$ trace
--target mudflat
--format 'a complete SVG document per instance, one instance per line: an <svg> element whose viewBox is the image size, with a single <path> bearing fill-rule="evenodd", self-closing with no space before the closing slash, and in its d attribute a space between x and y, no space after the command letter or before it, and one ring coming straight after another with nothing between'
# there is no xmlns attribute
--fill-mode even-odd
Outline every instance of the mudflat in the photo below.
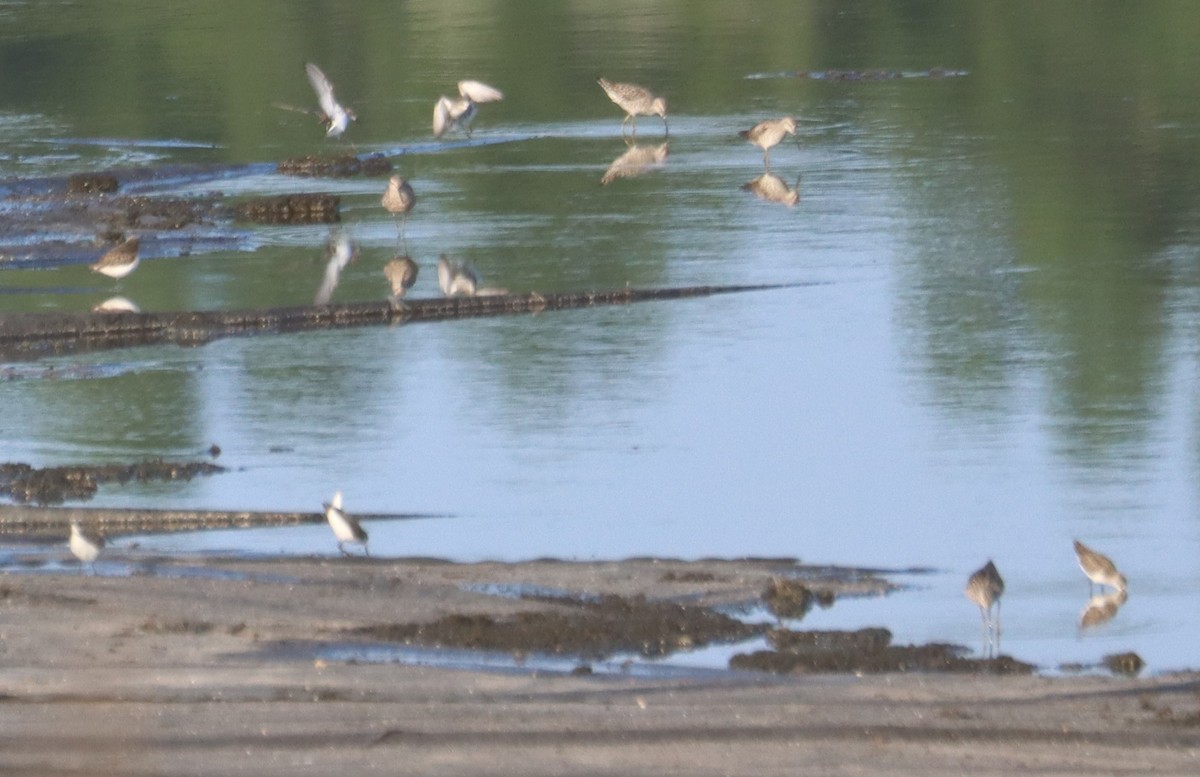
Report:
<svg viewBox="0 0 1200 777"><path fill-rule="evenodd" d="M1200 674L1144 678L999 675L999 664L953 665L952 671L816 673L802 662L785 675L742 671L659 672L634 661L627 670L600 671L609 656L659 656L747 636L746 625L721 613L760 600L783 579L802 581L820 607L847 595L882 594L889 583L866 570L803 567L787 560L631 560L612 562L451 563L428 559L302 558L283 559L157 558L116 552L101 561L98 576L70 564L51 574L37 557L29 557L30 572L0 578L0 770L7 774L483 774L1132 774L1195 774L1200 766ZM333 647L382 646L509 656L504 668L453 668L339 658ZM873 631L836 650L874 650L887 641ZM564 656L573 671L547 672L537 661L544 654ZM780 644L779 628L752 626Z"/></svg>

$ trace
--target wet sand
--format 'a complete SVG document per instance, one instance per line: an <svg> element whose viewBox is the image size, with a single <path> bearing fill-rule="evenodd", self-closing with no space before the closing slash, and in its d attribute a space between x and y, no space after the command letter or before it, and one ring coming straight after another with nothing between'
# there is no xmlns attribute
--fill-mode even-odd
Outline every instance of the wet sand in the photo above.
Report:
<svg viewBox="0 0 1200 777"><path fill-rule="evenodd" d="M861 571L801 568L782 560L681 562L650 559L592 563L456 564L423 559L383 560L324 558L245 560L153 558L115 550L93 578L72 564L59 573L10 574L0 579L0 770L7 774L276 774L313 773L466 774L1002 774L1195 773L1200 763L1200 675L1151 678L999 676L984 674L775 675L721 671L671 675L549 673L527 665L506 672L323 660L320 647L363 640L362 627L436 623L464 616L514 623L538 614L578 612L579 602L605 593L629 602L672 602L701 608L753 601L782 571L834 596L882 592L888 582ZM536 594L534 599L494 594L518 590ZM35 571L45 558L27 560Z"/></svg>

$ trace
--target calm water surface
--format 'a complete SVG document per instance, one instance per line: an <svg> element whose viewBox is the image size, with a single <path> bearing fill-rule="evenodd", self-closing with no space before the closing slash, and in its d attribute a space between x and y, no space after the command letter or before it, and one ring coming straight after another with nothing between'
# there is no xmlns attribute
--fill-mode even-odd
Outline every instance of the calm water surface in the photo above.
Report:
<svg viewBox="0 0 1200 777"><path fill-rule="evenodd" d="M751 18L735 3L495 4L467 13L455 3L124 4L101 13L88 3L1 2L0 15L0 175L10 179L141 164L253 162L336 149L309 118L270 106L312 101L300 64L317 60L363 119L348 132L360 151L408 149L394 159L420 197L406 234L422 273L412 296L436 294L433 266L441 252L473 261L486 282L519 291L731 283L799 283L793 288L705 299L536 316L222 341L195 350L151 347L55 361L105 367L99 379L15 379L0 383L2 459L43 465L196 455L216 441L230 473L192 483L104 488L93 506L314 510L339 487L351 512L431 512L451 517L370 526L373 553L456 558L790 555L810 562L936 569L907 579L916 590L881 600L845 601L806 620L813 627L887 625L901 639L979 643L978 612L960 593L968 573L993 557L1006 579L1004 651L1050 666L1135 649L1157 670L1198 665L1191 615L1200 610L1198 197L1200 121L1194 94L1200 8L1160 3L1121 15L1091 3L959 3L767 3ZM149 311L310 303L324 275L327 227L246 229L226 250L149 256L118 291ZM309 181L266 175L180 184L178 192L222 191L231 196L320 188L343 195L343 227L362 253L343 273L333 300L381 299L396 229L378 204L384 180ZM665 161L640 176L599 184L608 166L625 151L618 112L593 82L596 74L649 84L669 97L671 131ZM32 269L13 262L0 273L0 305L9 310L81 310L111 295L114 285L78 264ZM1082 634L1075 625L1088 591L1070 548L1075 536L1114 556L1132 583L1128 603L1109 624ZM327 530L314 528L145 538L155 549L334 553ZM479 111L474 146L429 144L432 104L465 76L496 84L508 97ZM739 188L762 173L761 152L737 139L736 130L785 113L800 118L800 143L775 148L772 170L801 193L795 208L760 200ZM789 71L888 68L915 76L880 80L801 79ZM662 144L661 121L641 119L638 144ZM933 66L965 71L963 77L921 78Z"/></svg>

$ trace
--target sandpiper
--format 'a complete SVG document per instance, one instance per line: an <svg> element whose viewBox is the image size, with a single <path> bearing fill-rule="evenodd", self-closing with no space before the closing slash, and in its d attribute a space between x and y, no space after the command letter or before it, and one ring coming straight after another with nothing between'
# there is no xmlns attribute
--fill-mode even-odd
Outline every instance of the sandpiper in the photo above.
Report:
<svg viewBox="0 0 1200 777"><path fill-rule="evenodd" d="M95 570L95 562L105 544L105 540L98 535L84 531L78 523L73 521L70 525L69 549L76 558L83 563L89 564L93 574Z"/></svg>
<svg viewBox="0 0 1200 777"><path fill-rule="evenodd" d="M326 126L326 137L339 137L346 131L349 121L356 121L357 117L354 112L338 103L334 97L333 85L319 67L312 63L307 63L305 67L308 79L318 99L320 111L317 115L322 124Z"/></svg>
<svg viewBox="0 0 1200 777"><path fill-rule="evenodd" d="M477 103L501 101L504 96L502 92L486 84L472 80L458 81L457 87L461 96L457 98L441 96L435 105L433 117L433 133L435 137L440 137L447 132L456 129L464 130L470 138L471 132L471 125L478 111Z"/></svg>
<svg viewBox="0 0 1200 777"><path fill-rule="evenodd" d="M1124 575L1120 574L1112 560L1106 556L1095 551L1077 540L1074 540L1074 547L1080 567L1089 580L1089 593L1094 590L1094 585L1107 586L1119 591L1127 591L1127 581Z"/></svg>
<svg viewBox="0 0 1200 777"><path fill-rule="evenodd" d="M410 256L397 256L384 265L383 272L391 286L392 291L390 299L395 306L415 283L419 270L418 266Z"/></svg>
<svg viewBox="0 0 1200 777"><path fill-rule="evenodd" d="M769 169L769 157L770 149L779 143L788 134L795 136L796 132L796 123L792 117L785 117L777 119L761 121L748 130L739 131L738 136L763 149L764 155L764 166Z"/></svg>
<svg viewBox="0 0 1200 777"><path fill-rule="evenodd" d="M124 278L135 270L139 263L139 254L140 240L138 236L133 236L107 251L99 260L88 267L92 270L115 279Z"/></svg>
<svg viewBox="0 0 1200 777"><path fill-rule="evenodd" d="M966 597L980 608L985 647L998 648L1000 629L1000 600L1005 588L1004 583L994 563L990 559L984 566L971 575L964 591ZM991 612L994 605L996 610L994 619Z"/></svg>
<svg viewBox="0 0 1200 777"><path fill-rule="evenodd" d="M344 555L351 555L344 547L345 543L355 543L360 544L364 547L364 551L369 557L369 550L367 546L368 534L355 519L346 514L343 508L343 493L339 490L334 493L329 503L323 504L325 516L337 540L339 551Z"/></svg>
<svg viewBox="0 0 1200 777"><path fill-rule="evenodd" d="M632 119L632 134L636 136L636 115L657 115L662 118L664 126L664 135L669 134L666 102L664 98L655 96L646 88L633 84L612 82L602 77L598 77L597 82L613 102L626 112L626 116L622 123L622 137L625 133L625 124Z"/></svg>
<svg viewBox="0 0 1200 777"><path fill-rule="evenodd" d="M388 185L381 199L381 203L384 209L391 213L396 221L398 239L403 236L408 212L412 210L416 203L415 194L410 184L400 175L392 175L389 179Z"/></svg>

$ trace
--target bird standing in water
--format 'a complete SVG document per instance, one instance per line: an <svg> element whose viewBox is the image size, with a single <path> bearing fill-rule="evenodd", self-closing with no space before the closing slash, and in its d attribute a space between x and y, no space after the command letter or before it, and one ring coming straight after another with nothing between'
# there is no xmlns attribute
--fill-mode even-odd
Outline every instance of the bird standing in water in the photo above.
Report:
<svg viewBox="0 0 1200 777"><path fill-rule="evenodd" d="M389 179L388 185L381 199L382 207L394 216L397 226L398 242L403 238L407 215L413 208L416 202L415 194L410 184L401 175L392 175Z"/></svg>
<svg viewBox="0 0 1200 777"><path fill-rule="evenodd" d="M1127 591L1127 580L1117 569L1112 560L1106 556L1088 547L1078 540L1074 540L1074 547L1080 567L1089 580L1089 593L1094 590L1093 585L1107 586L1122 592Z"/></svg>
<svg viewBox="0 0 1200 777"><path fill-rule="evenodd" d="M136 269L139 263L140 238L134 235L108 251L96 262L89 265L89 269L115 279L120 279L126 277Z"/></svg>
<svg viewBox="0 0 1200 777"><path fill-rule="evenodd" d="M970 576L964 592L967 598L979 606L983 627L985 647L991 647L993 653L999 647L1000 624L1000 600L1005 588L1003 580L993 562L989 560L985 565ZM993 619L992 613L993 605L997 611Z"/></svg>
<svg viewBox="0 0 1200 777"><path fill-rule="evenodd" d="M664 135L668 135L666 99L654 95L646 88L633 84L612 82L602 77L598 77L597 82L613 102L626 112L626 116L622 123L622 138L625 134L625 124L632 119L632 134L636 136L636 115L657 115L662 118L664 126Z"/></svg>
<svg viewBox="0 0 1200 777"><path fill-rule="evenodd" d="M784 117L779 119L761 121L749 129L740 131L737 135L762 149L764 153L764 167L769 170L770 166L769 157L770 149L779 143L785 135L796 135L796 123L792 117Z"/></svg>

